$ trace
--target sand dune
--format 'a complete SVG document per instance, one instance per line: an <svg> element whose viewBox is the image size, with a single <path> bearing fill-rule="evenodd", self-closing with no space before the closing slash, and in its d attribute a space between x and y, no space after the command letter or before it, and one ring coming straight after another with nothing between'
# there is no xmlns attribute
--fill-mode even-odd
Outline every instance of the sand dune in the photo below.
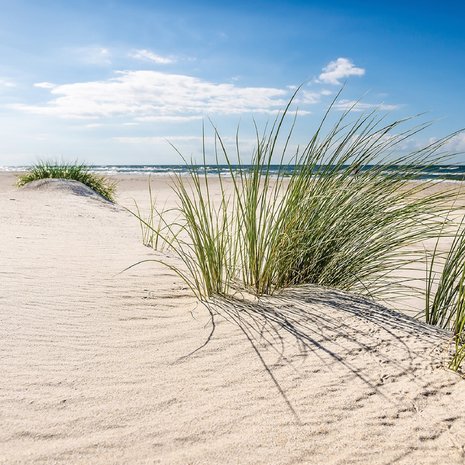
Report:
<svg viewBox="0 0 465 465"><path fill-rule="evenodd" d="M147 262L120 274L130 264L162 256L141 244L138 222L122 208L67 190L15 190L10 174L0 176L0 371L0 464L28 464L452 464L465 462L465 383L459 376L444 369L448 335L399 313L338 292L312 289L290 291L280 296L256 301L218 301L210 306L216 324L213 336L209 309L197 303L179 278L157 262ZM127 177L121 181L119 202L129 206L132 198L145 199L145 182ZM174 202L166 180L156 180L159 199Z"/></svg>
<svg viewBox="0 0 465 465"><path fill-rule="evenodd" d="M85 197L90 197L108 202L105 198L94 191L94 190L78 181L59 179L42 179L38 180L32 181L21 187L21 189L29 191L39 190L54 191L62 191Z"/></svg>

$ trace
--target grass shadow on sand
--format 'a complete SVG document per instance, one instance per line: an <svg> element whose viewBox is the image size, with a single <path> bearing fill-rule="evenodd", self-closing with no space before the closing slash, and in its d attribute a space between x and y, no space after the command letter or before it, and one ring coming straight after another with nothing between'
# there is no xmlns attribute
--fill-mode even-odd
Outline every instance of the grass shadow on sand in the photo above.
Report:
<svg viewBox="0 0 465 465"><path fill-rule="evenodd" d="M205 304L211 316L212 324L211 333L203 345L182 359L184 359L206 346L214 335L216 319L225 319L238 327L248 340L263 366L298 423L302 421L274 372L280 365L287 364L298 373L299 369L294 366L296 358L306 357L312 354L320 359L322 366L330 368L334 364L340 364L373 391L384 397L387 402L396 402L379 389L382 385L372 371L373 367L358 359L369 354L378 366L387 366L415 382L415 373L420 368L440 361L441 354L448 339L449 333L421 322L411 317L388 309L364 298L333 290L323 289L312 285L288 290L278 295L253 300L216 298ZM268 360L270 352L274 352L276 360L270 364ZM395 348L395 352L391 354L391 348Z"/></svg>

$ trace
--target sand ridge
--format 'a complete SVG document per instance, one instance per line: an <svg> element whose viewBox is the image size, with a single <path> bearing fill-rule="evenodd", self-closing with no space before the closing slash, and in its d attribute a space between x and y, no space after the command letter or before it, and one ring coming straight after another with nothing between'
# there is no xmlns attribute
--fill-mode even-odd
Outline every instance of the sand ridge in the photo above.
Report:
<svg viewBox="0 0 465 465"><path fill-rule="evenodd" d="M314 289L292 290L275 297L257 300L218 301L210 306L216 325L212 336L209 310L195 301L180 278L157 262L147 262L120 274L123 269L138 261L162 257L141 244L138 222L125 210L63 191L18 191L11 186L11 175L0 176L0 366L2 373L0 388L0 464L14 464L422 464L465 463L465 399L464 380L443 368L447 335L407 317L350 295ZM133 198L146 199L145 182L125 177L120 184L119 202L130 207ZM166 180L156 180L157 195L169 205L175 202Z"/></svg>

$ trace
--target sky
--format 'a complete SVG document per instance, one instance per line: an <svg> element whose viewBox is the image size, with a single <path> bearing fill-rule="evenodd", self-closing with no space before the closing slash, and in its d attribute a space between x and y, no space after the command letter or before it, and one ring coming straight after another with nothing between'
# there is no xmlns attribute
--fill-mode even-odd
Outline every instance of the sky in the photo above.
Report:
<svg viewBox="0 0 465 465"><path fill-rule="evenodd" d="M343 89L333 108L334 116L358 101L353 114L376 109L393 120L422 113L421 120L433 121L433 125L412 140L412 146L421 145L465 127L465 33L463 27L465 6L462 2L286 1L214 1L30 0L0 1L0 166L32 164L40 159L77 160L91 164L176 164L182 161L172 144L187 158L198 159L202 146L202 131L205 126L207 144L212 141L212 124L228 144L233 143L238 126L243 154L251 153L254 142L254 123L262 130L284 108L297 86L302 85L292 106L299 111L294 137L294 144L302 144L309 139L333 99ZM452 152L465 151L465 135L459 133L448 146ZM459 154L452 160L465 163L465 154Z"/></svg>

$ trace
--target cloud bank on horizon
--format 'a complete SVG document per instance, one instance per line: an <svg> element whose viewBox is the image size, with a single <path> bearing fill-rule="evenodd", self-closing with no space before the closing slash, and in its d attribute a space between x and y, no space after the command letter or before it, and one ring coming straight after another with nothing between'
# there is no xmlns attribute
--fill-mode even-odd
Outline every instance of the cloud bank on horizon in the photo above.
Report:
<svg viewBox="0 0 465 465"><path fill-rule="evenodd" d="M139 70L129 71L119 70L114 72L114 76L104 80L58 84L47 82L33 83L33 87L49 91L50 95L46 102L39 104L15 103L7 105L11 109L33 114L69 119L101 119L115 117L123 117L134 122L154 122L158 121L175 122L189 121L217 115L239 115L247 113L274 115L284 108L296 86L291 84L286 88L241 86L233 83L216 83L192 76L152 70ZM355 66L350 59L341 57L327 64L315 82L339 87L342 80L354 76L364 76L365 69ZM306 107L320 102L322 97L328 96L334 93L326 87L310 90L304 89L297 95L296 103ZM140 50L130 56L139 59L146 59L162 64L169 64L171 59L160 56L149 50ZM397 105L371 104L364 103L360 105L360 110L377 106L381 109L396 109ZM342 99L334 108L344 110L350 105L357 104ZM299 114L304 115L310 112L302 108Z"/></svg>

